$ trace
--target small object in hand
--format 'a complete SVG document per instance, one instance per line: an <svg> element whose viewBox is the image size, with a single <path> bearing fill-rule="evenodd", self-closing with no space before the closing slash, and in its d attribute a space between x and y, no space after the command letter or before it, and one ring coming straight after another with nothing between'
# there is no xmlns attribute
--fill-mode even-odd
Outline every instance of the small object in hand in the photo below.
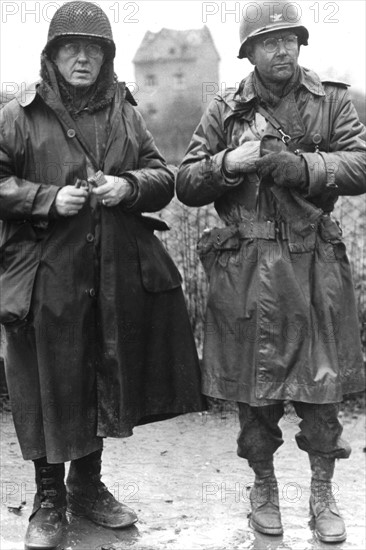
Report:
<svg viewBox="0 0 366 550"><path fill-rule="evenodd" d="M107 181L105 177L103 172L99 170L98 172L97 172L92 176L88 178L88 182L91 186L96 187L98 187L106 183L107 183Z"/></svg>
<svg viewBox="0 0 366 550"><path fill-rule="evenodd" d="M88 188L88 182L79 178L77 178L74 185L75 188Z"/></svg>
<svg viewBox="0 0 366 550"><path fill-rule="evenodd" d="M88 184L90 189L94 187L97 187L97 185L96 181L95 176L91 176L93 177L89 177L87 181Z"/></svg>

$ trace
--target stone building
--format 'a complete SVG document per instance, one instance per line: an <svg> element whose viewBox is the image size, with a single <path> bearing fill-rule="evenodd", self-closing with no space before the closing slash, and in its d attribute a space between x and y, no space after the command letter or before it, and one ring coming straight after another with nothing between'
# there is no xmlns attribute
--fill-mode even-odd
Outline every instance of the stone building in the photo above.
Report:
<svg viewBox="0 0 366 550"><path fill-rule="evenodd" d="M181 31L163 28L159 33L147 32L133 59L137 89L135 95L138 105L158 146L169 162L178 163L182 158L201 115L206 108L208 99L212 99L212 89L218 89L219 77L219 56L208 28L205 25L202 29ZM211 89L211 95L207 97L206 91Z"/></svg>

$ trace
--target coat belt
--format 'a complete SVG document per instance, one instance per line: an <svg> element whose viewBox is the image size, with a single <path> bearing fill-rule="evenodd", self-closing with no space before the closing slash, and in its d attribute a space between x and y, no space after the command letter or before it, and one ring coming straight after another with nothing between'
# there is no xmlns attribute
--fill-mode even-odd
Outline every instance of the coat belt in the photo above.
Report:
<svg viewBox="0 0 366 550"><path fill-rule="evenodd" d="M232 225L222 228L216 228L212 231L216 234L212 235L214 238L214 245L218 247L225 244L230 239L234 237L241 239L255 239L276 240L279 238L288 239L289 233L287 224L283 222L265 221L250 221L246 222L241 222L238 224Z"/></svg>

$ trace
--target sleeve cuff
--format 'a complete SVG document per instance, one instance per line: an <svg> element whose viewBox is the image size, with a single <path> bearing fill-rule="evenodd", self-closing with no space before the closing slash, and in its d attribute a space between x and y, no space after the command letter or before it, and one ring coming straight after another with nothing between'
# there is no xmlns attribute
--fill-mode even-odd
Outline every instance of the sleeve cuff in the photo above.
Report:
<svg viewBox="0 0 366 550"><path fill-rule="evenodd" d="M224 151L223 157L222 155L221 173L225 180L227 184L232 185L236 185L241 182L241 177L237 173L231 172L226 168L225 161L226 155L234 149L230 148L229 148Z"/></svg>
<svg viewBox="0 0 366 550"><path fill-rule="evenodd" d="M319 152L320 153L303 153L302 155L305 160L307 167L309 179L309 185L308 192L309 196L315 196L320 194L326 190L332 188L336 191L337 187L335 182L336 166L332 163L327 163L326 159L323 153Z"/></svg>
<svg viewBox="0 0 366 550"><path fill-rule="evenodd" d="M131 184L132 190L132 194L127 198L123 200L121 204L124 208L129 209L133 207L138 198L139 193L138 180L132 173L124 173L119 177L123 178Z"/></svg>
<svg viewBox="0 0 366 550"><path fill-rule="evenodd" d="M32 209L32 218L35 222L42 221L48 221L52 215L52 208L54 204L57 194L61 188L53 185L45 185L41 184L34 198Z"/></svg>

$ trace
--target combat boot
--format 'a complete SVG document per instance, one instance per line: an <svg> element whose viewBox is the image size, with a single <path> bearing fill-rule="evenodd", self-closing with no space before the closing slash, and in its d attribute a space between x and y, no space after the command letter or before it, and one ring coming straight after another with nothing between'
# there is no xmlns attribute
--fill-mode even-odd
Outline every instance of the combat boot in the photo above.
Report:
<svg viewBox="0 0 366 550"><path fill-rule="evenodd" d="M250 465L255 473L255 482L250 493L251 512L249 515L251 527L261 533L269 535L283 535L283 530L279 506L279 500L277 480L274 474L273 461L259 461L257 462L251 462Z"/></svg>
<svg viewBox="0 0 366 550"><path fill-rule="evenodd" d="M63 528L66 523L66 491L64 483L64 479L65 471L64 464L48 464L46 458L42 458L34 461L36 474L36 481L37 491L34 499L33 510L29 519L29 523L25 537L25 550L55 550L61 544L63 535Z"/></svg>
<svg viewBox="0 0 366 550"><path fill-rule="evenodd" d="M69 472L66 482L67 494L67 511L75 515L86 517L95 523L104 527L111 528L122 528L127 527L135 523L138 518L134 511L127 506L121 503L110 493L105 485L101 480L101 459L102 449L79 459L71 461Z"/></svg>
<svg viewBox="0 0 366 550"><path fill-rule="evenodd" d="M334 459L309 454L312 473L310 503L310 512L314 525L315 532L320 541L325 542L341 542L346 540L346 531L344 522L337 507L335 499L332 490L332 485L331 481L333 476L335 463Z"/></svg>

